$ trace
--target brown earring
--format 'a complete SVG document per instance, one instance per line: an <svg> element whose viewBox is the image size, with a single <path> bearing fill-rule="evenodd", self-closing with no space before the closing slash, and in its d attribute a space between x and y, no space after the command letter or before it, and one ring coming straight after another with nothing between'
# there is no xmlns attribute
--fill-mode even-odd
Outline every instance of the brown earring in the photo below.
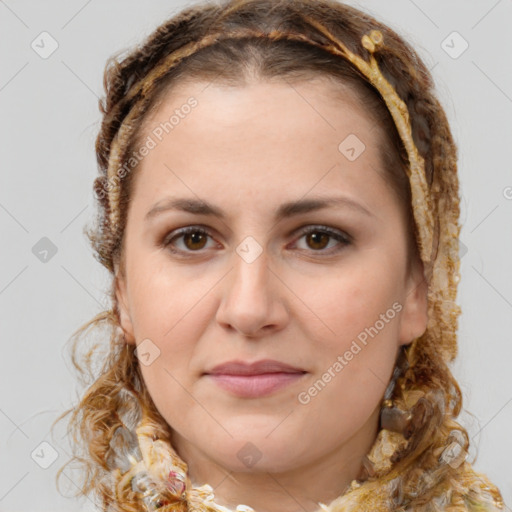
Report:
<svg viewBox="0 0 512 512"><path fill-rule="evenodd" d="M392 377L387 387L384 395L380 417L380 428L395 432L402 433L407 439L409 431L409 426L412 416L411 411L404 411L398 408L394 403L392 398L397 378L405 372L409 368L404 345L402 349L393 372Z"/></svg>

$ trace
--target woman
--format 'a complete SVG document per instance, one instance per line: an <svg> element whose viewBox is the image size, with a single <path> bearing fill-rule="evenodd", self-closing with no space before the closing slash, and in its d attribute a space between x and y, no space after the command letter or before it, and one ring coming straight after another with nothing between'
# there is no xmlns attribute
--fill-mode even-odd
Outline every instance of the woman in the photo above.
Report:
<svg viewBox="0 0 512 512"><path fill-rule="evenodd" d="M261 512L310 510L498 510L504 507L500 491L467 462L468 433L456 420L462 405L461 391L447 364L456 357L459 209L456 149L444 112L434 95L432 78L414 50L389 28L356 9L331 0L248 0L196 5L161 25L138 49L108 65L105 74L106 99L102 104L103 122L96 143L100 174L94 184L99 203L98 224L87 232L99 260L112 274L111 307L77 332L105 324L111 331L111 351L79 404L72 411L71 425L87 474L82 493L95 492L105 510L253 510Z"/></svg>

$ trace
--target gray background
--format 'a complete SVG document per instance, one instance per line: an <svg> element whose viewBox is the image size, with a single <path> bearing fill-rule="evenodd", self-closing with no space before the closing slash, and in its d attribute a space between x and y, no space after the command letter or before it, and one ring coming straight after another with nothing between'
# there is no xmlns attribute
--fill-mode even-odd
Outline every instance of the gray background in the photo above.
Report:
<svg viewBox="0 0 512 512"><path fill-rule="evenodd" d="M62 424L51 437L51 422L75 400L78 388L68 354L67 341L74 330L104 308L108 274L94 259L81 229L93 214L92 181L96 174L94 141L99 125L98 97L102 95L102 73L107 57L118 50L132 46L187 3L174 1L94 0L52 1L0 0L0 148L1 154L0 221L2 232L2 263L0 267L0 303L2 346L0 361L0 511L42 511L95 510L91 500L74 501L57 494L54 474L67 461L69 449ZM468 428L472 442L470 457L479 454L475 466L499 486L509 507L512 502L512 364L512 230L512 151L512 70L510 64L512 0L461 1L364 0L350 3L378 17L412 42L432 72L460 151L463 258L461 264L462 279L458 299L463 311L460 321L459 355L453 367L464 395L464 409L459 419ZM76 476L68 470L63 480L63 494L74 493ZM36 250L50 242L57 252L41 262ZM47 59L39 54L52 48L49 36L39 36L46 30L59 46Z"/></svg>

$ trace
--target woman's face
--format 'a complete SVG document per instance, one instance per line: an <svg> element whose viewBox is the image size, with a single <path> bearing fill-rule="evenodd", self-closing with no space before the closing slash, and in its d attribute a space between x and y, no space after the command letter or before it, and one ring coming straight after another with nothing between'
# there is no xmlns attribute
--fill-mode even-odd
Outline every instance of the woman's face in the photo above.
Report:
<svg viewBox="0 0 512 512"><path fill-rule="evenodd" d="M124 241L125 275L117 274L122 326L129 343L142 344L137 353L143 377L156 406L172 429L173 444L184 459L209 461L231 471L284 471L330 460L356 468L375 440L382 397L392 373L398 348L425 332L427 318L426 289L420 264L407 274L406 220L397 198L384 180L377 146L379 131L347 92L346 100L334 98L332 84L318 80L291 86L286 83L256 83L239 89L204 83L183 85L172 91L146 124L141 140L146 145L131 198ZM233 376L233 368L211 375L214 366L232 361L251 363L269 359L291 366L293 370L276 367L260 369L260 375ZM179 234L182 228L191 228L190 234Z"/></svg>

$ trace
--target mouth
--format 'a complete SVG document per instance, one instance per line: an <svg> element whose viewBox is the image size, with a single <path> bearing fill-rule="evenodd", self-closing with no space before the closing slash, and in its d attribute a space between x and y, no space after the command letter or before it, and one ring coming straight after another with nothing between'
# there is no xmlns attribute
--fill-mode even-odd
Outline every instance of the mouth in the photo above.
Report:
<svg viewBox="0 0 512 512"><path fill-rule="evenodd" d="M270 373L264 373L248 375L223 374L219 373L213 374L206 374L205 376L210 379L217 385L224 390L239 397L250 398L255 398L269 395L290 385L300 380L307 372L274 372Z"/></svg>
<svg viewBox="0 0 512 512"><path fill-rule="evenodd" d="M217 365L204 373L209 374L248 375L258 375L272 373L302 373L306 370L280 361L269 359L265 359L253 362L248 362L241 360L234 360L225 362Z"/></svg>
<svg viewBox="0 0 512 512"><path fill-rule="evenodd" d="M238 397L253 398L266 396L286 387L298 381L308 372L303 369L280 361L269 359L265 359L253 362L248 362L241 360L234 360L219 364L206 372L203 375L212 381L222 389Z"/></svg>

